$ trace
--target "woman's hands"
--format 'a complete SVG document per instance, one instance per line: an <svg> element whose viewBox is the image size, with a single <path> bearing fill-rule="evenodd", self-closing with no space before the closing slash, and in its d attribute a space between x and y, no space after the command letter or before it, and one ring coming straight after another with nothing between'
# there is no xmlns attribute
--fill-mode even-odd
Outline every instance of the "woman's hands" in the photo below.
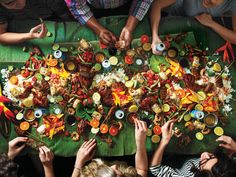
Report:
<svg viewBox="0 0 236 177"><path fill-rule="evenodd" d="M92 159L95 153L96 141L95 139L90 139L90 140L83 143L77 153L75 165L75 167L79 169L83 167L86 162Z"/></svg>
<svg viewBox="0 0 236 177"><path fill-rule="evenodd" d="M26 137L18 137L12 140L8 143L9 148L8 151L8 155L9 159L13 159L25 148L26 144L25 144L28 140L28 138Z"/></svg>
<svg viewBox="0 0 236 177"><path fill-rule="evenodd" d="M235 153L236 153L236 143L231 137L223 135L224 136L222 136L215 140L218 142L220 142L219 146L223 147L228 151L228 155L231 156Z"/></svg>
<svg viewBox="0 0 236 177"><path fill-rule="evenodd" d="M136 144L137 146L144 145L145 145L146 139L147 127L146 122L139 120L135 119L135 136Z"/></svg>
<svg viewBox="0 0 236 177"><path fill-rule="evenodd" d="M167 121L161 128L162 134L161 144L165 146L167 146L172 137L173 133L172 132L175 120L171 120Z"/></svg>
<svg viewBox="0 0 236 177"><path fill-rule="evenodd" d="M39 156L41 163L42 161L43 166L47 166L45 167L51 166L54 158L54 154L53 153L49 148L45 146L41 146L39 149Z"/></svg>
<svg viewBox="0 0 236 177"><path fill-rule="evenodd" d="M31 39L44 38L45 38L48 31L46 26L43 22L42 24L40 24L32 28L29 33Z"/></svg>

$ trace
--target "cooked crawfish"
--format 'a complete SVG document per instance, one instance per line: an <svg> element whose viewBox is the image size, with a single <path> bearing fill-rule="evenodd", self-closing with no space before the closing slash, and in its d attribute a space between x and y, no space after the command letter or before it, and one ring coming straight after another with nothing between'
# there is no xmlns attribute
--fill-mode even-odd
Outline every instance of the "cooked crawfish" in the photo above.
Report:
<svg viewBox="0 0 236 177"><path fill-rule="evenodd" d="M87 121L86 121L83 119L81 119L78 124L77 128L77 132L80 134L78 135L82 135L84 132L88 124Z"/></svg>
<svg viewBox="0 0 236 177"><path fill-rule="evenodd" d="M160 98L161 100L165 100L167 96L167 88L164 86L160 88Z"/></svg>
<svg viewBox="0 0 236 177"><path fill-rule="evenodd" d="M150 112L152 112L152 106L155 104L156 100L154 96L149 96L147 97L143 99L142 99L140 104L143 110Z"/></svg>

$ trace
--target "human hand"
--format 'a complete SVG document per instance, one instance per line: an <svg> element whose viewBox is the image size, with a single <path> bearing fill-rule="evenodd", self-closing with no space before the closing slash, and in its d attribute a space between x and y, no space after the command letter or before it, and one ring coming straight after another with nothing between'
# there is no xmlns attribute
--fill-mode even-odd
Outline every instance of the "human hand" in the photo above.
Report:
<svg viewBox="0 0 236 177"><path fill-rule="evenodd" d="M124 27L121 32L119 39L121 41L125 41L125 47L123 48L128 48L130 46L132 38L132 33L128 28Z"/></svg>
<svg viewBox="0 0 236 177"><path fill-rule="evenodd" d="M214 20L213 20L211 15L204 13L202 14L201 14L197 16L194 17L201 23L201 24L205 26L209 27L213 26L211 25L214 24Z"/></svg>
<svg viewBox="0 0 236 177"><path fill-rule="evenodd" d="M29 33L32 39L41 38L45 38L48 30L47 29L46 25L43 23L41 24L40 24L31 29Z"/></svg>
<svg viewBox="0 0 236 177"><path fill-rule="evenodd" d="M224 147L226 149L227 149L229 157L230 156L232 156L235 152L236 154L236 143L231 137L223 135L224 136L222 136L215 140L218 142L220 142L219 146Z"/></svg>
<svg viewBox="0 0 236 177"><path fill-rule="evenodd" d="M43 166L47 167L51 166L54 158L54 154L53 153L50 149L45 146L43 146L39 148L39 156L41 163L42 161Z"/></svg>
<svg viewBox="0 0 236 177"><path fill-rule="evenodd" d="M28 138L26 137L18 137L12 140L8 143L8 155L9 159L13 159L25 148L26 144L25 144L28 140Z"/></svg>
<svg viewBox="0 0 236 177"><path fill-rule="evenodd" d="M96 140L94 139L90 139L90 140L83 143L77 153L75 165L76 168L82 168L86 162L92 159L95 153L94 147L95 148L96 146Z"/></svg>
<svg viewBox="0 0 236 177"><path fill-rule="evenodd" d="M161 55L161 52L157 51L156 49L156 45L163 42L161 40L157 35L157 37L153 37L151 46L152 48L152 53L157 55Z"/></svg>
<svg viewBox="0 0 236 177"><path fill-rule="evenodd" d="M161 141L162 145L166 146L167 144L168 146L169 141L170 141L173 134L172 131L174 124L175 120L170 120L166 122L161 128L162 133L162 137Z"/></svg>
<svg viewBox="0 0 236 177"><path fill-rule="evenodd" d="M102 29L99 33L99 37L102 43L107 44L105 45L113 44L113 45L115 44L117 40L116 41L116 37L113 33L106 29Z"/></svg>
<svg viewBox="0 0 236 177"><path fill-rule="evenodd" d="M146 139L147 127L146 122L139 120L135 119L134 121L135 125L135 136L136 144L137 146L144 145L145 145Z"/></svg>

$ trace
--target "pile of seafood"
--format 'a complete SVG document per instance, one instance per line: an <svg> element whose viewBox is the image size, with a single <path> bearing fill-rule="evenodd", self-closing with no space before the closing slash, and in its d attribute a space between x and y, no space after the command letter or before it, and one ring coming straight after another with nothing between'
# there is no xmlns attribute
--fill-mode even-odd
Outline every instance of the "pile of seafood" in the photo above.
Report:
<svg viewBox="0 0 236 177"><path fill-rule="evenodd" d="M102 49L97 44L81 39L77 45L65 46L58 44L53 45L51 54L46 55L35 45L23 67L17 69L11 66L1 70L3 85L3 94L12 101L12 105L14 109L17 133L23 134L34 127L38 134L52 138L56 134L69 136L73 141L79 141L81 137L86 140L91 133L98 137L112 145L112 137L118 136L126 124L126 128L133 128L134 119L146 120L149 129L147 134L151 139L153 143L158 143L161 135L161 126L170 119L176 120L174 135L187 145L192 139L188 133L193 131L197 140L203 140L205 135L213 133L219 136L224 133L223 127L227 124L228 120L227 116L231 111L230 101L234 90L231 85L229 66L222 65L221 58L217 53L208 57L207 52L183 42L188 33L174 36L166 35L161 46L156 46L160 51L159 55L152 55L150 40L147 35L143 35L134 43L134 47L128 50L124 49L121 41L115 45ZM69 127L74 127L72 131Z"/></svg>

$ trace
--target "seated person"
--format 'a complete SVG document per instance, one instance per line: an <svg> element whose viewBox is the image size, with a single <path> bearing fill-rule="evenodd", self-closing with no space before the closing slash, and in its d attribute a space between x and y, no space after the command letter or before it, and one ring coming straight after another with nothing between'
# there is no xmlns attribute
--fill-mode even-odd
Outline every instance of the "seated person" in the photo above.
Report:
<svg viewBox="0 0 236 177"><path fill-rule="evenodd" d="M83 143L77 153L76 160L72 177L86 177L91 176L102 177L106 176L107 177L112 177L117 175L124 176L135 177L140 176L145 177L147 176L147 172L148 164L147 155L145 146L146 138L147 127L145 122L139 120L135 120L135 137L137 149L135 157L135 168L131 166L127 166L127 164L121 162L107 163L104 162L100 159L93 159L90 163L86 165L86 162L90 161L92 159L95 152L96 142L93 138L88 141Z"/></svg>
<svg viewBox="0 0 236 177"><path fill-rule="evenodd" d="M227 136L222 136L216 140L222 142L219 146L226 148L229 154L224 153L222 148L216 148L216 151L213 153L205 152L201 154L200 158L190 159L186 161L183 165L181 169L175 169L168 166L162 165L162 159L164 151L170 140L172 136L172 132L174 121L170 120L162 126L161 131L162 129L162 138L158 147L154 154L154 155L151 161L151 165L150 169L152 174L159 177L178 177L231 177L236 176L236 163L231 156L236 152L236 142L231 138Z"/></svg>
<svg viewBox="0 0 236 177"><path fill-rule="evenodd" d="M18 166L13 160L26 146L26 144L25 144L28 140L28 138L26 137L17 137L9 142L9 147L8 154L0 154L0 176L3 177L15 177L17 176ZM39 148L39 157L44 169L45 175L45 177L54 177L53 165L52 163L54 156L54 154L45 146L43 146Z"/></svg>
<svg viewBox="0 0 236 177"><path fill-rule="evenodd" d="M151 4L152 0L135 0L137 1L125 0L124 1L118 0L113 1L99 0L94 1L90 0L65 0L68 7L75 19L77 19L80 24L85 25L85 24L94 31L103 43L109 45L107 44L113 45L116 41L116 36L110 31L100 24L96 19L96 17L102 17L98 14L104 13L105 16L112 15L127 15L129 12L122 12L127 9L130 11L128 19L125 26L121 32L119 39L125 41L125 47L128 47L130 45L132 38L132 34L138 22L141 21L147 12ZM131 7L129 7L131 3ZM121 12L121 14L118 13ZM110 13L105 13L108 12Z"/></svg>
<svg viewBox="0 0 236 177"><path fill-rule="evenodd" d="M171 15L178 16L183 16L194 17L203 25L210 28L220 35L223 39L231 43L236 44L236 38L234 37L236 34L236 1L232 0L155 0L152 7L151 13L151 17L152 37L153 37L152 42L152 49L153 53L158 54L156 50L156 44L162 42L158 34L159 23L161 18L161 12L164 8L169 7L166 11ZM232 22L233 30L227 28L218 23L211 18L214 17L232 17Z"/></svg>
<svg viewBox="0 0 236 177"><path fill-rule="evenodd" d="M47 35L47 30L46 25L42 23L32 28L29 32L25 33L20 33L8 32L8 23L14 20L20 21L23 20L39 20L39 18L45 19L54 18L54 17L59 18L66 20L70 19L70 14L68 10L64 1L62 0L6 0L0 0L0 43L5 44L14 44L26 41L27 40L39 38L43 38Z"/></svg>

